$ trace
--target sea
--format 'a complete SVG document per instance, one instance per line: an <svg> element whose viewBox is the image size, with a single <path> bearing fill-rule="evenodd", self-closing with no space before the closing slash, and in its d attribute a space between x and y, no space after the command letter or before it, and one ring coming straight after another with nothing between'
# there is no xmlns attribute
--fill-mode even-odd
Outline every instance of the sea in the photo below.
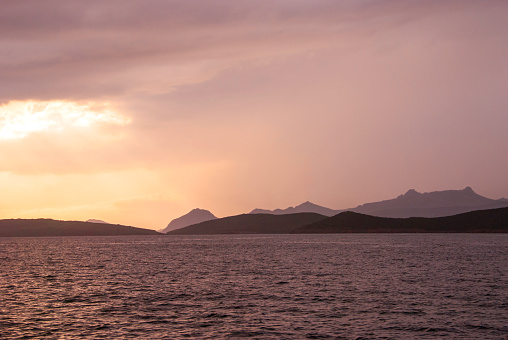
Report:
<svg viewBox="0 0 508 340"><path fill-rule="evenodd" d="M504 339L508 336L508 234L327 234L322 235L244 235L15 238L0 238L0 339L6 339Z"/></svg>

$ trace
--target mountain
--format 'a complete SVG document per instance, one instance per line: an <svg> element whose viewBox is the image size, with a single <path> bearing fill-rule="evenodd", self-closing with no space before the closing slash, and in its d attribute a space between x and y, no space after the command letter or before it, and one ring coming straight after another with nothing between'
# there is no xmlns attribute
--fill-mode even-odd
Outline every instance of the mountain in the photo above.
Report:
<svg viewBox="0 0 508 340"><path fill-rule="evenodd" d="M89 219L85 222L94 223L98 223L109 224L109 223L102 220L94 219Z"/></svg>
<svg viewBox="0 0 508 340"><path fill-rule="evenodd" d="M281 209L270 210L260 209L255 209L249 213L252 214L271 214L278 215L300 213L315 213L326 216L332 216L342 211L343 210L335 210L320 206L307 201L295 207L290 207L283 210Z"/></svg>
<svg viewBox="0 0 508 340"><path fill-rule="evenodd" d="M222 234L285 234L290 233L300 227L325 219L325 216L313 213L298 213L296 214L277 215L271 214L245 214L212 220L188 226L180 229L169 231L167 235L199 235Z"/></svg>
<svg viewBox="0 0 508 340"><path fill-rule="evenodd" d="M478 210L491 209L504 207L508 207L508 200L505 199L495 200L484 197L475 193L471 187L467 187L462 190L455 190L439 191L427 193L420 193L412 189L394 199L364 204L352 209L347 209L354 212L382 217L437 217L448 216Z"/></svg>
<svg viewBox="0 0 508 340"><path fill-rule="evenodd" d="M59 236L101 236L124 235L159 235L157 231L128 226L99 223L94 223L78 221L63 221L48 219L5 219L0 221L0 237L36 237Z"/></svg>
<svg viewBox="0 0 508 340"><path fill-rule="evenodd" d="M186 214L180 217L173 220L168 224L166 228L159 231L165 233L172 230L182 228L199 223L203 222L217 219L217 217L213 215L210 211L201 209L194 209Z"/></svg>
<svg viewBox="0 0 508 340"><path fill-rule="evenodd" d="M305 233L309 234L318 233L508 233L508 208L497 208L499 209L482 210L465 213L452 216L429 218L420 217L404 218L391 218L371 216L348 211L303 227L296 229L293 233Z"/></svg>

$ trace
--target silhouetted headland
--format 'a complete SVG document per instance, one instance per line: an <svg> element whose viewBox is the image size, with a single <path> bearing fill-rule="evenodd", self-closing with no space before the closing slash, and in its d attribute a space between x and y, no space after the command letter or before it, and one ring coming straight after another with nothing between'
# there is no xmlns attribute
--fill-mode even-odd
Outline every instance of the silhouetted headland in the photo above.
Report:
<svg viewBox="0 0 508 340"><path fill-rule="evenodd" d="M268 214L245 214L227 217L204 222L168 232L167 235L196 235L219 234L285 234L290 233L300 227L325 219L326 217L322 215L311 213L299 213L297 214L276 215Z"/></svg>
<svg viewBox="0 0 508 340"><path fill-rule="evenodd" d="M389 218L366 215L348 211L315 223L295 229L293 233L403 233L508 233L508 208L497 208L499 209L482 210L444 217L428 218L421 217L401 218Z"/></svg>
<svg viewBox="0 0 508 340"><path fill-rule="evenodd" d="M50 219L5 219L0 221L0 237L39 237L62 236L103 236L126 235L159 235L161 234L153 230L128 226L103 223L99 223L76 221L62 221Z"/></svg>

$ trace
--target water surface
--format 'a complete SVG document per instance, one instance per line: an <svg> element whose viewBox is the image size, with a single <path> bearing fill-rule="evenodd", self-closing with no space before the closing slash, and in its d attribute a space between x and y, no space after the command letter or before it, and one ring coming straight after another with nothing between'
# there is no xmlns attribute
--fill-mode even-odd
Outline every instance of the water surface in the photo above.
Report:
<svg viewBox="0 0 508 340"><path fill-rule="evenodd" d="M29 338L67 339L82 338L208 339L227 338L290 339L503 339L508 333L508 234L329 234L323 235L189 236L68 237L50 238L0 238L0 338L16 339Z"/></svg>

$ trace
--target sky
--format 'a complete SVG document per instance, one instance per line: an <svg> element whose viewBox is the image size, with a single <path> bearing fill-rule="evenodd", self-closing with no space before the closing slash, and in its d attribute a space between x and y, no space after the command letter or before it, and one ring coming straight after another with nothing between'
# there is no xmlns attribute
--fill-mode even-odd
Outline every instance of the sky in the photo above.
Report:
<svg viewBox="0 0 508 340"><path fill-rule="evenodd" d="M102 1L50 0L0 1L0 218L50 218L68 220L100 219L113 223L158 229L194 208L208 209L218 217L247 213L255 208L273 209L294 206L306 201L336 209L352 208L360 204L393 198L412 188L420 192L472 188L480 195L496 199L508 196L508 1L432 0L257 0L198 1L190 0L120 0Z"/></svg>

